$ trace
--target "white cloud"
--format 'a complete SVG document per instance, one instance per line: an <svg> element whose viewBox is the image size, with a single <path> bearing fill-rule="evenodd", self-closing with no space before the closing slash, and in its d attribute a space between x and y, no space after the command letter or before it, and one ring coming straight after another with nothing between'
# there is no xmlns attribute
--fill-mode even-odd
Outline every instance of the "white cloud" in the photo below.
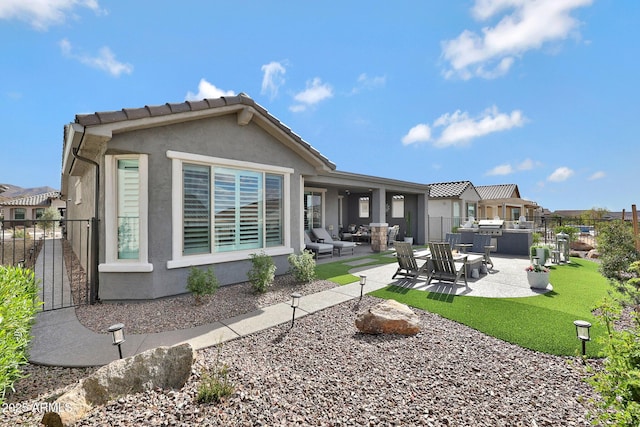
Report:
<svg viewBox="0 0 640 427"><path fill-rule="evenodd" d="M499 165L495 167L486 173L486 175L492 176L497 175L509 175L513 173L514 173L514 171L513 167L509 164L502 164L504 165Z"/></svg>
<svg viewBox="0 0 640 427"><path fill-rule="evenodd" d="M425 142L429 141L431 138L431 130L429 126L425 124L418 124L409 130L409 132L402 139L402 145L409 145L414 143Z"/></svg>
<svg viewBox="0 0 640 427"><path fill-rule="evenodd" d="M363 73L358 76L356 87L352 88L352 94L358 93L364 90L372 90L386 85L386 76L369 76L365 73Z"/></svg>
<svg viewBox="0 0 640 427"><path fill-rule="evenodd" d="M521 171L526 170L530 170L534 168L534 163L531 159L527 158L519 164L517 165L517 169Z"/></svg>
<svg viewBox="0 0 640 427"><path fill-rule="evenodd" d="M109 47L102 47L97 56L91 56L83 53L79 54L74 53L71 43L66 39L62 39L59 44L63 55L76 60L85 65L108 72L110 74L115 77L119 77L122 73L131 74L133 70L133 66L131 64L119 62Z"/></svg>
<svg viewBox="0 0 640 427"><path fill-rule="evenodd" d="M194 93L188 90L186 97L185 95L185 100L190 101L195 101L210 98L219 98L223 96L234 96L235 94L233 90L225 91L216 87L203 78L202 78L198 85L198 93Z"/></svg>
<svg viewBox="0 0 640 427"><path fill-rule="evenodd" d="M593 181L591 180L596 180L604 178L606 176L605 172L601 171L597 171L588 178L588 180Z"/></svg>
<svg viewBox="0 0 640 427"><path fill-rule="evenodd" d="M474 139L492 133L504 131L516 127L520 127L527 121L520 110L514 110L510 114L500 113L495 106L486 110L479 117L471 118L467 112L456 111L452 114L447 113L439 117L434 123L434 127L443 127L440 137L436 140L434 145L437 147L445 147L465 144Z"/></svg>
<svg viewBox="0 0 640 427"><path fill-rule="evenodd" d="M321 79L316 77L311 81L307 82L306 88L304 91L297 93L293 99L299 103L290 107L290 111L297 112L305 111L308 107L314 105L323 100L333 97L333 88L328 84L321 82Z"/></svg>
<svg viewBox="0 0 640 427"><path fill-rule="evenodd" d="M574 173L574 171L567 167L560 167L555 170L547 179L548 181L555 182L561 182L566 180L570 178Z"/></svg>
<svg viewBox="0 0 640 427"><path fill-rule="evenodd" d="M490 176L497 175L507 175L520 171L530 170L534 168L537 164L531 159L527 158L518 164L514 167L509 163L499 165L485 173Z"/></svg>
<svg viewBox="0 0 640 427"><path fill-rule="evenodd" d="M486 78L495 78L508 73L516 58L530 50L539 49L545 44L565 39L572 34L576 34L580 23L570 15L575 9L590 5L592 0L477 0L471 12L477 20L483 21L504 13L499 22L493 27L488 26L482 27L481 34L465 29L457 38L441 42L443 57L449 64L450 68L444 72L446 78L457 76L465 80L475 76Z"/></svg>
<svg viewBox="0 0 640 427"><path fill-rule="evenodd" d="M70 16L74 17L73 9L82 7L90 9L97 13L102 13L97 0L2 0L0 3L0 19L18 19L29 23L34 28L38 30L46 30L49 26L64 23Z"/></svg>
<svg viewBox="0 0 640 427"><path fill-rule="evenodd" d="M268 64L263 65L260 69L264 72L262 83L261 93L264 94L269 93L272 100L276 95L277 96L279 88L283 85L285 81L284 76L286 69L281 63L273 61Z"/></svg>

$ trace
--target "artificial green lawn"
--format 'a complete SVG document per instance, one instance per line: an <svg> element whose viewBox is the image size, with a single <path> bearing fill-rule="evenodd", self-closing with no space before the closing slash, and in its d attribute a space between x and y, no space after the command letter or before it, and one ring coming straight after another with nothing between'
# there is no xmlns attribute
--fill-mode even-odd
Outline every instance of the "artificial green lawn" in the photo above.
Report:
<svg viewBox="0 0 640 427"><path fill-rule="evenodd" d="M572 258L572 263L551 267L550 281L553 285L554 291L539 296L522 298L489 298L447 295L404 288L392 285L370 294L383 299L394 299L410 306L432 312L461 323L487 334L523 347L555 355L574 356L580 351L580 343L576 336L573 321L579 319L592 322L591 337L604 335L605 329L593 316L592 311L611 288L606 280L598 271L598 264L578 258ZM316 266L317 278L330 280L340 284L351 283L359 279L347 272L354 267L349 265L354 259ZM365 257L373 261L364 265L371 265L396 262L394 258L388 256L389 252ZM586 345L588 357L598 357L601 346L593 340Z"/></svg>
<svg viewBox="0 0 640 427"><path fill-rule="evenodd" d="M453 296L408 289L392 285L370 294L383 299L394 299L410 306L438 314L444 317L461 323L497 338L534 350L556 355L573 356L580 352L580 342L577 338L573 321L580 319L592 323L591 334L592 338L603 335L606 329L596 321L592 311L607 293L610 288L606 279L599 274L597 263L572 257L572 264L551 266L550 281L553 285L554 291L539 296L520 298L489 298L462 296ZM587 344L587 357L595 357L599 355L600 345L593 340Z"/></svg>

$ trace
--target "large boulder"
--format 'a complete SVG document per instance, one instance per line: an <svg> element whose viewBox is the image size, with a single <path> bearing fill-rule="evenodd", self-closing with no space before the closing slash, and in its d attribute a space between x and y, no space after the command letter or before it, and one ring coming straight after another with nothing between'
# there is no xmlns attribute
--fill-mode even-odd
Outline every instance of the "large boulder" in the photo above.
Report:
<svg viewBox="0 0 640 427"><path fill-rule="evenodd" d="M591 245L585 242L581 241L572 241L570 245L570 249L578 251L587 252L595 248Z"/></svg>
<svg viewBox="0 0 640 427"><path fill-rule="evenodd" d="M169 389L179 389L183 387L190 375L195 355L192 348L188 343L172 347L158 347L124 359L117 360L99 369L93 374L83 379L72 389L56 400L61 411L60 415L65 425L71 424L83 418L94 406L106 404L108 401L124 395L142 392L156 388Z"/></svg>
<svg viewBox="0 0 640 427"><path fill-rule="evenodd" d="M355 323L358 330L364 333L371 334L390 334L413 335L420 332L419 317L406 305L393 300L386 300L358 314Z"/></svg>

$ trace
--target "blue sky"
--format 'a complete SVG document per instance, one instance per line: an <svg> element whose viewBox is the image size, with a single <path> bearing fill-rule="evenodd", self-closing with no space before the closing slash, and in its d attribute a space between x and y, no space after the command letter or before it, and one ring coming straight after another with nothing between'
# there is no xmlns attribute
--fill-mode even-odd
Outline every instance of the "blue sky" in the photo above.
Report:
<svg viewBox="0 0 640 427"><path fill-rule="evenodd" d="M339 170L423 183L469 180L478 185L517 183L522 196L552 210L602 208L618 212L640 202L638 189L640 150L638 146L640 99L640 2L605 0L519 0L348 2L257 1L253 2L205 1L1 0L0 5L1 72L0 95L3 128L0 153L0 182L27 187L48 185L59 189L63 126L79 114L246 93L332 161Z"/></svg>

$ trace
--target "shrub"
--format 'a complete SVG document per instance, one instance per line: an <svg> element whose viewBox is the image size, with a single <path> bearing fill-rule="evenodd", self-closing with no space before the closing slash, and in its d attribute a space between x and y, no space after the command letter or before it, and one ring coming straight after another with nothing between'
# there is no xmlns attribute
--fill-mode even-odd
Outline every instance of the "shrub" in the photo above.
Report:
<svg viewBox="0 0 640 427"><path fill-rule="evenodd" d="M251 254L252 269L247 274L250 282L254 290L259 293L264 293L274 280L276 268L271 257L263 252L259 254Z"/></svg>
<svg viewBox="0 0 640 427"><path fill-rule="evenodd" d="M61 217L60 213L57 208L53 207L49 207L45 209L42 215L38 220L38 226L43 229L45 233L49 232L55 229L56 222L60 221Z"/></svg>
<svg viewBox="0 0 640 427"><path fill-rule="evenodd" d="M635 248L633 229L621 220L615 220L602 225L599 231L597 241L597 245L601 260L600 271L607 278L613 280L623 280L625 274L625 270L635 261L640 260L640 255Z"/></svg>
<svg viewBox="0 0 640 427"><path fill-rule="evenodd" d="M577 230L574 226L570 226L566 225L568 226L558 226L554 228L554 232L556 235L560 233L564 233L568 235L570 240L570 241L574 241L576 237L577 231Z"/></svg>
<svg viewBox="0 0 640 427"><path fill-rule="evenodd" d="M217 347L217 353L215 358L213 367L209 370L203 373L197 394L196 401L199 403L210 403L212 402L219 403L223 398L232 394L234 390L234 388L229 379L228 374L229 369L227 364L221 364L220 359L221 349L222 347L220 343Z"/></svg>
<svg viewBox="0 0 640 427"><path fill-rule="evenodd" d="M303 283L308 283L315 279L316 275L315 271L316 263L313 257L313 252L307 250L303 250L300 255L293 254L289 254L288 261L291 267L290 270L297 281Z"/></svg>
<svg viewBox="0 0 640 427"><path fill-rule="evenodd" d="M5 393L13 388L14 382L23 376L20 367L28 362L28 348L31 337L31 327L37 311L40 304L36 302L37 286L34 271L17 267L6 267L0 266L0 404L4 401Z"/></svg>
<svg viewBox="0 0 640 427"><path fill-rule="evenodd" d="M194 296L195 304L201 304L203 296L214 294L219 287L219 283L213 271L212 267L208 267L206 272L195 267L191 267L187 282L187 288Z"/></svg>

